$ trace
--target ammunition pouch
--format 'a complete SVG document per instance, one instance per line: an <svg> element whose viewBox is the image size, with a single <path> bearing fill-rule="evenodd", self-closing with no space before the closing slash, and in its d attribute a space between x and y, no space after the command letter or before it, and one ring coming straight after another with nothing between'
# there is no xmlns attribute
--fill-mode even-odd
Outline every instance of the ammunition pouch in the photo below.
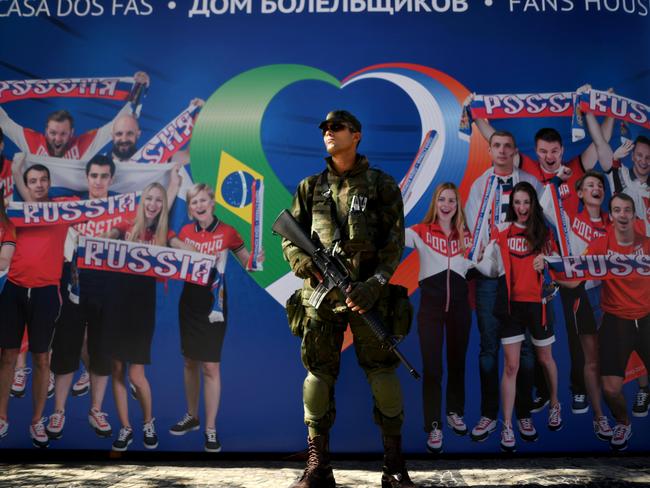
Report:
<svg viewBox="0 0 650 488"><path fill-rule="evenodd" d="M408 335L411 329L413 314L413 308L409 299L407 288L399 285L389 284L387 286L388 293L387 302L386 324L391 324L392 335L402 338Z"/></svg>
<svg viewBox="0 0 650 488"><path fill-rule="evenodd" d="M302 302L302 289L298 289L290 296L286 303L286 310L290 331L294 336L303 337L303 319L305 315L305 307Z"/></svg>

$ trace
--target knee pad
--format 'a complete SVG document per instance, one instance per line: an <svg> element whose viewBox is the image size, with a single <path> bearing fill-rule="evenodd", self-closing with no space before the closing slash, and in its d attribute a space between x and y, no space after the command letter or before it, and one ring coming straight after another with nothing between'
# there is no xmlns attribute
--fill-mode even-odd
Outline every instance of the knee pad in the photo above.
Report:
<svg viewBox="0 0 650 488"><path fill-rule="evenodd" d="M303 389L303 400L306 420L317 420L322 418L328 413L330 406L330 394L331 388L329 383L325 378L315 375L310 372L304 380Z"/></svg>
<svg viewBox="0 0 650 488"><path fill-rule="evenodd" d="M398 378L395 372L382 372L369 375L368 377L375 401L376 407L383 416L390 418L401 416L403 409L402 394Z"/></svg>

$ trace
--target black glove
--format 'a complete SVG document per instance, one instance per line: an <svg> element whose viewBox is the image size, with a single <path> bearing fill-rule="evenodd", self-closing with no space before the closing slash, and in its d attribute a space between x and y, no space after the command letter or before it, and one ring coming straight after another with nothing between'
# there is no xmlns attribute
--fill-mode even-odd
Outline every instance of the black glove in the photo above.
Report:
<svg viewBox="0 0 650 488"><path fill-rule="evenodd" d="M303 256L297 262L295 268L294 274L298 277L304 279L309 279L319 281L318 277L320 274L315 264L310 256Z"/></svg>
<svg viewBox="0 0 650 488"><path fill-rule="evenodd" d="M354 308L354 306L358 306L361 311L367 311L371 309L381 294L382 285L373 277L366 281L354 284L346 302L350 308Z"/></svg>

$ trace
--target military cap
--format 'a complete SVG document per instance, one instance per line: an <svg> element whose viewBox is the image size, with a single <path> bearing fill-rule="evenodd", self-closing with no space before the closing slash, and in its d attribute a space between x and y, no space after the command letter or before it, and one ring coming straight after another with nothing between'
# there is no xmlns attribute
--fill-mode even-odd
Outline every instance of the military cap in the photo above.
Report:
<svg viewBox="0 0 650 488"><path fill-rule="evenodd" d="M344 110L335 110L328 113L325 120L324 120L319 124L319 128L322 130L327 124L332 123L344 123L357 132L361 132L362 127L360 122L353 114L348 111Z"/></svg>

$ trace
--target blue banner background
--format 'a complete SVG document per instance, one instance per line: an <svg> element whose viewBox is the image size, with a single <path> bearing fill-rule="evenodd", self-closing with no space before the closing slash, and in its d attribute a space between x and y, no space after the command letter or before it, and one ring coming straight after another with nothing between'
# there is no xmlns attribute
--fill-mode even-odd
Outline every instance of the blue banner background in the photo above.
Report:
<svg viewBox="0 0 650 488"><path fill-rule="evenodd" d="M648 2L638 0L635 13L585 11L585 2L574 1L572 12L536 12L510 1L471 2L467 12L384 14L380 13L286 14L261 15L255 1L254 13L188 18L191 2L181 1L174 11L157 2L150 16L103 15L23 18L16 15L3 16L12 2L0 0L0 80L128 75L142 69L152 77L140 120L144 143L195 97L207 99L224 83L252 68L283 63L301 64L323 70L340 80L360 69L379 63L414 63L439 70L477 93L517 93L570 91L587 82L600 89L614 88L618 94L646 103L650 102L650 63L646 53L650 43L648 15L639 15ZM222 401L216 425L226 451L297 451L305 446L301 395L304 372L299 359L299 341L289 334L283 308L232 261L227 268L229 313L228 328L222 360ZM267 160L288 192L293 193L300 178L321 170L324 152L317 124L331 108L345 107L355 113L365 126L361 150L372 162L401 180L420 145L420 119L414 102L399 88L380 80L364 80L342 89L316 81L301 81L287 87L274 97L263 114L260 136ZM177 313L180 284L171 283L168 290L159 289L156 331L149 374L161 450L202 450L203 437L197 433L175 438L166 431L185 411ZM336 391L338 419L332 433L332 450L340 452L379 451L380 433L372 423L372 397L352 350L345 351ZM558 299L554 355L558 363L565 429L553 434L545 428L545 414L534 416L541 437L537 444L520 444L520 452L606 451L610 448L592 435L591 414L571 415L568 354ZM64 107L73 113L78 134L110 121L120 104L96 100L46 99L13 102L2 106L16 122L41 131L48 113ZM64 439L51 444L55 448L110 449L110 440L97 439L87 425L88 396L68 399ZM532 137L537 128L550 125L559 129L566 142L565 160L581 152L589 141L570 145L569 118L497 121L493 125L514 131L523 153L533 154ZM404 444L407 451L424 452L420 385L399 368L406 402ZM479 418L478 331L473 323L467 361L465 418L470 428ZM31 401L29 396L10 400L10 430L0 448L30 447L28 429ZM420 205L406 217L408 225L421 220L434 185L448 178L460 184L467 160L443 158L442 167ZM445 452L485 453L498 451L498 434L479 444L445 431ZM416 332L406 338L402 351L421 369ZM104 404L115 432L119 427L110 388ZM630 443L634 450L650 449L650 438L637 434ZM137 427L142 416L136 402L130 399L131 422ZM648 432L648 419L632 419L635 432ZM636 390L635 383L625 387L629 405ZM138 427L133 449L142 449ZM176 207L176 221L179 226L183 211ZM15 148L7 143L6 154L12 155ZM265 247L277 246L277 241L266 240ZM48 400L46 415L53 409L53 400ZM417 292L412 297L416 308L420 298ZM237 220L231 215L221 216L228 222Z"/></svg>

